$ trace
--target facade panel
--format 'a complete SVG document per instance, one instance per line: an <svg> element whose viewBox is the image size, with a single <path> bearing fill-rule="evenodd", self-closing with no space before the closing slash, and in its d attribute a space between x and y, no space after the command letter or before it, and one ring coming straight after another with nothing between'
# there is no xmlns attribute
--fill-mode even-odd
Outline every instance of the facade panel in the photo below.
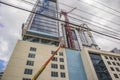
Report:
<svg viewBox="0 0 120 80"><path fill-rule="evenodd" d="M82 60L80 54L80 52L75 50L66 49L67 63L68 68L69 80L87 80L86 76L83 65Z"/></svg>
<svg viewBox="0 0 120 80"><path fill-rule="evenodd" d="M47 18L50 17L58 19L56 18L58 18L57 7L57 1L56 0L52 1L54 0L44 0L42 6L40 7L36 7L36 13L38 13L34 15L33 18L32 22L28 29L28 32L32 34L32 33L41 35L49 37L47 36L52 37L54 38L59 36L58 33L58 21L57 21L53 19ZM40 1L39 3L38 1L38 5L41 5ZM39 15L37 14L42 14L46 16Z"/></svg>

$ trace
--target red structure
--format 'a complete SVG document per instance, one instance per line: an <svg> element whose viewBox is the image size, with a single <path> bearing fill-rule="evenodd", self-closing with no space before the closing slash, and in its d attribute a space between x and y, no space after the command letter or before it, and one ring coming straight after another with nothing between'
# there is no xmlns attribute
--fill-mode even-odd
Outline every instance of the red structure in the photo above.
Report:
<svg viewBox="0 0 120 80"><path fill-rule="evenodd" d="M63 14L65 18L65 27L67 35L67 37L69 44L70 48L75 49L75 45L73 40L72 37L72 33L70 28L68 16L66 15L70 12L66 12L62 11L61 14ZM70 13L72 11L71 9Z"/></svg>

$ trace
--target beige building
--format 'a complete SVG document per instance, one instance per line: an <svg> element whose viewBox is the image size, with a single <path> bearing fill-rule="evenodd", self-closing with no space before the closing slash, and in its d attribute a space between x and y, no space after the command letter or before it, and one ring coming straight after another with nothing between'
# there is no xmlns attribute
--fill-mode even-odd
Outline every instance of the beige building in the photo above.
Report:
<svg viewBox="0 0 120 80"><path fill-rule="evenodd" d="M113 53L105 51L99 50L89 48L85 48L82 50L82 54L81 54L83 62L85 69L85 70L87 77L88 80L120 80L120 54L116 53Z"/></svg>
<svg viewBox="0 0 120 80"><path fill-rule="evenodd" d="M39 69L52 54L52 52L56 50L58 47L53 46L49 45L34 43L26 41L19 40L17 43L12 55L3 76L2 80L31 80L32 76L36 75L35 74ZM69 80L68 75L66 59L65 60L66 56L65 53L65 49L61 48L57 54L58 55L55 55L54 59L50 62L46 68L38 78L38 80Z"/></svg>

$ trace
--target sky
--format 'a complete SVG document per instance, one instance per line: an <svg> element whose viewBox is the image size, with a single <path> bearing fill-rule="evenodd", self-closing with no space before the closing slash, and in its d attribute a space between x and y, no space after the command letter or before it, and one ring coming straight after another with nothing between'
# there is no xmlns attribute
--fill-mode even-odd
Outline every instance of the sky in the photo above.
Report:
<svg viewBox="0 0 120 80"><path fill-rule="evenodd" d="M111 30L116 31L117 36L116 34L115 37L116 35L119 39L120 26L117 25L110 22L108 22L108 20L113 22L119 24L120 20L120 0L59 0L60 4L59 5L59 9L67 12L71 10L72 8L66 6L61 4L62 3L72 6L74 9L74 7L78 8L76 9L69 14L68 15L72 16L79 19L89 22L91 22L83 18L86 18L93 21L101 24L107 26L105 27L95 23L92 24L94 24L103 28L104 28L109 29L107 28L108 26L110 31ZM21 30L22 24L25 23L30 13L4 5L0 3L0 71L4 70L8 62L16 44L17 40L21 40L22 39L21 34L22 31ZM94 38L96 42L102 50L106 50L109 51L116 47L120 49L120 41L104 36L98 35L100 34L93 33ZM1 0L1 1L7 2L26 9L31 10L33 6L25 3L21 2L21 0ZM86 23L82 21L74 20L71 18L69 18L71 22L72 22L76 24L80 25L84 23L88 25L90 28L101 32L108 33L105 29L102 29L88 23ZM118 11L119 11L119 12L117 12L99 4L93 1L98 1ZM91 14L93 14L102 18L99 18L94 16L89 15L79 10L83 10ZM72 14L76 14L78 15L83 17L79 17L77 16ZM34 2L37 0L27 0L30 1ZM106 11L110 12L109 13L105 12ZM109 32L110 35L112 32ZM95 6L90 6L93 5ZM97 8L94 7L96 6ZM114 14L109 14L112 13ZM103 11L104 9L105 11ZM98 9L99 8L101 9Z"/></svg>

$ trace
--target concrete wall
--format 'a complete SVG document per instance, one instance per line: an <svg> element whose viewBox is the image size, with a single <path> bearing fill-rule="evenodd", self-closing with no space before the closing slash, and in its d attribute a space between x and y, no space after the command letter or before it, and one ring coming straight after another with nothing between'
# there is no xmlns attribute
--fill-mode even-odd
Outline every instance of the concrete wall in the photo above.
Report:
<svg viewBox="0 0 120 80"><path fill-rule="evenodd" d="M120 68L117 63L120 63L120 59L119 61L120 57L120 54L108 52L106 51L98 50L90 48L86 48L84 47L81 53L82 60L85 68L85 72L87 73L87 80L98 80L98 78L94 68L93 64L89 55L89 51L90 52L94 54L99 54L101 57L110 75L112 79L113 80L120 80L120 72L115 70L116 71L113 71L109 68L112 67L115 69L115 68L119 68L120 70ZM114 74L117 74L118 76L118 78L115 78ZM108 60L111 64L110 66L107 62ZM107 58L109 59L105 59L105 56L109 57ZM112 65L114 64L111 62L113 62L117 65ZM111 60L110 57L114 58ZM113 59L116 58L116 60Z"/></svg>
<svg viewBox="0 0 120 80"><path fill-rule="evenodd" d="M3 76L2 80L22 80L22 78L31 78L39 69L51 55L51 51L55 51L58 47L47 45L34 43L25 41L19 40L17 43L12 55L5 71ZM69 80L68 75L67 66L66 59L64 59L64 63L60 62L59 63L59 58L62 57L58 55L60 54L56 55L55 55L58 59L58 61L56 62L51 61L46 68L38 78L38 80ZM26 68L33 69L33 73L32 75L24 74L25 67ZM51 77L51 71L57 71L58 73L58 77L54 78L56 77ZM26 65L27 60L35 61L34 62L34 66L30 66ZM58 65L58 69L52 69L51 67L51 63L56 63ZM66 77L65 78L61 78L60 76L60 72L64 72L66 73ZM28 54L31 53L32 53L36 55L35 58L28 58ZM60 64L64 64L65 65L65 69L63 70L61 70L59 66ZM30 51L30 47L34 47L36 48L36 52ZM63 49L60 49L58 53L60 52L64 52L62 53L65 54L65 49L61 48ZM63 58L66 58L66 55L64 55Z"/></svg>

